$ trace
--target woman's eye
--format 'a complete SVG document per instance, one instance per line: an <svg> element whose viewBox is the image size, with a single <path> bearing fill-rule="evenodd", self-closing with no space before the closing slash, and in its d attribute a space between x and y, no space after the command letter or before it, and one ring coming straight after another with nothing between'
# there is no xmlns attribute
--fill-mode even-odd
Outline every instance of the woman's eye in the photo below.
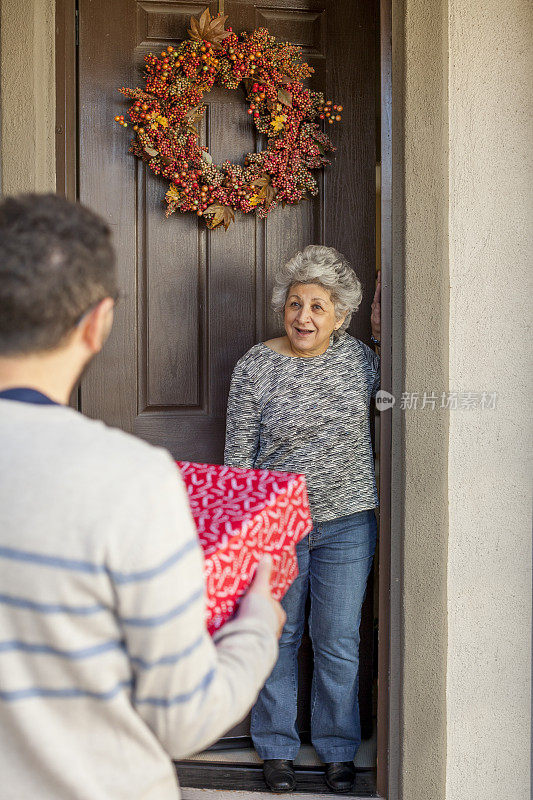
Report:
<svg viewBox="0 0 533 800"><path fill-rule="evenodd" d="M299 305L300 304L295 301L292 301L290 305L292 306L290 307L298 307Z"/></svg>
<svg viewBox="0 0 533 800"><path fill-rule="evenodd" d="M322 311L323 310L321 306L317 304L316 304L312 307L316 310Z"/></svg>

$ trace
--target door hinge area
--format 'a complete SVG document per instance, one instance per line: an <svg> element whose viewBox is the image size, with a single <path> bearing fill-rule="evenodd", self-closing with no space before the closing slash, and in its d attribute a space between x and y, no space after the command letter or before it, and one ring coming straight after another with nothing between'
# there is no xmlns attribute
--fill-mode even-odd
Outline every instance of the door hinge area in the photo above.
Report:
<svg viewBox="0 0 533 800"><path fill-rule="evenodd" d="M79 45L79 11L77 8L75 11L75 42L77 48Z"/></svg>

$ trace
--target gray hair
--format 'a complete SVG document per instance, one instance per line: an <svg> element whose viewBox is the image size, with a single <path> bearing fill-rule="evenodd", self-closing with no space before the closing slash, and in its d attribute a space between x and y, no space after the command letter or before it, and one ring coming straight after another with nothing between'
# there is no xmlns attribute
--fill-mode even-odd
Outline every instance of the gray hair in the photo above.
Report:
<svg viewBox="0 0 533 800"><path fill-rule="evenodd" d="M362 290L361 283L346 258L334 248L317 245L310 245L298 253L279 269L275 277L272 295L272 305L275 311L282 315L290 288L296 284L318 284L329 292L333 301L337 320L341 319L346 313L346 318L337 333L347 330L353 313L358 309L362 298Z"/></svg>

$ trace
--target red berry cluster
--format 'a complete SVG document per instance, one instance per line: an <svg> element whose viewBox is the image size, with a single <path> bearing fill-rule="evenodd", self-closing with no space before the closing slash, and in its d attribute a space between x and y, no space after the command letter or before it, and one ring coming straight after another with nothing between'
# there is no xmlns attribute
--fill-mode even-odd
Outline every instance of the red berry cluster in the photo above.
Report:
<svg viewBox="0 0 533 800"><path fill-rule="evenodd" d="M309 90L302 83L314 70L302 61L301 50L292 44L279 42L262 28L250 33L235 34L231 31L217 46L208 41L185 40L175 48L169 45L158 58L153 53L146 57L145 88L121 88L121 92L133 101L129 109L129 115L135 135L129 151L148 163L153 172L168 179L172 183L166 194L167 213L196 211L211 228L222 224L229 209L248 213L255 210L264 218L277 203L298 203L308 193L317 194L317 183L311 172L329 163L324 154L335 149L318 124L320 120L339 121L342 107L324 99L323 94ZM197 125L201 120L205 109L201 99L215 84L231 90L244 85L250 115L258 131L267 137L267 147L262 152L246 154L243 166L225 162L221 166L214 165L206 147L199 145ZM122 115L114 120L124 127L129 126Z"/></svg>

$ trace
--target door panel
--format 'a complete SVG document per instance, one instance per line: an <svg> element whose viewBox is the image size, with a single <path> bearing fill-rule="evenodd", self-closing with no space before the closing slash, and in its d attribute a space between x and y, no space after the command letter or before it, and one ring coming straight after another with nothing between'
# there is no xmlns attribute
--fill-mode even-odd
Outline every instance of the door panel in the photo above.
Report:
<svg viewBox="0 0 533 800"><path fill-rule="evenodd" d="M115 114L125 112L126 104L117 87L141 85L144 56L187 36L190 15L200 15L207 3L176 0L79 0L80 28L79 63L79 199L102 214L113 228L123 300L117 308L114 328L107 346L85 374L80 391L82 411L167 448L177 459L222 463L226 401L232 369L240 356L255 343L278 333L279 327L269 303L273 275L278 266L310 242L335 246L350 258L365 288L364 301L352 324L352 333L368 341L370 305L375 271L376 43L377 3L373 0L263 0L259 2L225 2L230 24L237 31L266 25L275 36L298 43L315 72L309 83L344 106L342 124L327 127L337 149L332 164L319 179L320 196L297 206L274 210L265 221L240 213L228 231L209 231L194 214L164 216L166 183L128 153L129 133L112 122ZM245 153L263 147L245 111L242 91L215 89L203 98L208 107L200 134L216 162L241 160ZM308 698L311 669L309 642L300 655L302 708L299 724L308 730ZM371 642L362 643L361 692L370 692ZM233 732L236 736L247 732L246 721ZM209 3L211 13L217 13L217 3Z"/></svg>

